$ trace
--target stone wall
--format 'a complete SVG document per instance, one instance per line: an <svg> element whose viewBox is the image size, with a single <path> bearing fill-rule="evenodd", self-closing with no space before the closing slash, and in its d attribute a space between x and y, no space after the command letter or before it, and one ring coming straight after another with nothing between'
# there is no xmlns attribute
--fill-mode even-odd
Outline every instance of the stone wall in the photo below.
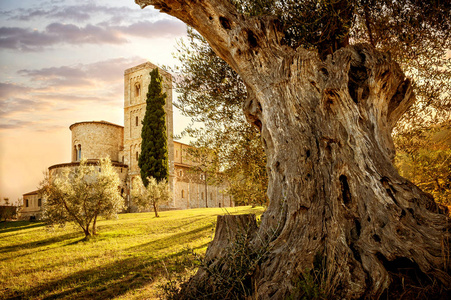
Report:
<svg viewBox="0 0 451 300"><path fill-rule="evenodd" d="M190 166L177 163L175 165L175 173L174 184L173 199L174 207L180 209L198 208L209 207L229 207L234 206L234 202L231 200L230 196L225 193L226 188L225 184L211 184L206 178L204 173L194 171Z"/></svg>
<svg viewBox="0 0 451 300"><path fill-rule="evenodd" d="M126 182L127 184L128 170L128 166L119 162L112 162L113 169L118 173L121 184L121 189L123 189L124 196L127 191L127 187ZM71 163L66 163L54 165L49 167L49 174L50 178L53 178L62 172L64 168L68 168L72 171L79 167L80 162L73 162ZM99 162L96 158L93 160L88 160L86 164L91 165L98 166Z"/></svg>
<svg viewBox="0 0 451 300"><path fill-rule="evenodd" d="M37 190L26 194L23 194L23 201L22 208L19 219L24 220L29 220L30 218L39 219L41 218L42 212L42 200Z"/></svg>
<svg viewBox="0 0 451 300"><path fill-rule="evenodd" d="M72 162L79 161L82 156L84 158L89 159L99 159L109 156L112 161L118 162L123 159L118 155L123 148L124 127L104 121L91 121L89 122L82 122L76 123L70 126L70 129L72 133ZM81 151L81 156L80 155L80 149Z"/></svg>

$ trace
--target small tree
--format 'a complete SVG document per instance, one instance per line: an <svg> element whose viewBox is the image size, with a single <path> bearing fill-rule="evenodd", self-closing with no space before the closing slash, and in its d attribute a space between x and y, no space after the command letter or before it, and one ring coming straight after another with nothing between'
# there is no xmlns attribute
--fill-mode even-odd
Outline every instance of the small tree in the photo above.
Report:
<svg viewBox="0 0 451 300"><path fill-rule="evenodd" d="M45 198L43 216L49 225L65 225L66 222L72 222L81 227L86 237L96 234L96 223L98 215L107 218L112 218L116 216L118 211L124 207L124 199L121 197L119 189L120 181L118 174L114 169L109 158L105 158L94 164L88 163L86 159L82 159L79 166L74 169L64 168L61 173L56 174L53 178L48 175L41 184L41 192Z"/></svg>
<svg viewBox="0 0 451 300"><path fill-rule="evenodd" d="M148 177L153 177L159 182L163 180L168 180L168 150L167 143L166 120L166 114L164 109L167 95L162 90L162 84L163 80L159 73L158 68L150 72L151 79L147 95L145 116L142 122L143 125L141 135L142 139L141 152L138 162L140 169L142 181L147 188L148 182Z"/></svg>
<svg viewBox="0 0 451 300"><path fill-rule="evenodd" d="M12 219L16 216L18 211L18 207L17 206L3 205L1 206L0 207L0 222L6 221L10 219Z"/></svg>
<svg viewBox="0 0 451 300"><path fill-rule="evenodd" d="M158 206L160 203L167 202L171 197L171 193L167 181L164 179L158 182L154 177L147 177L148 186L146 187L140 177L135 177L137 178L133 181L132 192L132 197L134 198L139 209L149 209L153 208L155 213L155 217L159 217L158 210Z"/></svg>

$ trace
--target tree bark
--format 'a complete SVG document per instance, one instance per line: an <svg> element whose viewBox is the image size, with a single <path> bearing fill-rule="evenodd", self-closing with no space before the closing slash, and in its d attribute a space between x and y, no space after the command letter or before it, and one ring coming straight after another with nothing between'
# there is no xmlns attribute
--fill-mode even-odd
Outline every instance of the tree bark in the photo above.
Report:
<svg viewBox="0 0 451 300"><path fill-rule="evenodd" d="M155 216L155 217L159 217L158 211L157 207L158 209L156 201L153 201L153 205Z"/></svg>
<svg viewBox="0 0 451 300"><path fill-rule="evenodd" d="M421 277L437 280L449 290L451 281L449 252L450 223L446 212L437 205L430 196L399 175L392 163L394 147L390 132L401 116L415 101L410 81L404 75L398 64L369 45L354 45L339 49L324 60L320 59L317 52L290 48L281 43L282 34L271 18L244 17L225 1L213 0L193 1L171 0L135 0L143 6L150 4L178 18L197 29L209 42L213 49L237 71L246 83L249 96L243 107L248 120L261 130L266 155L269 180L268 196L270 203L255 237L250 244L250 252L254 253L263 248L269 249L252 274L253 296L258 299L283 299L298 292L296 283L314 269L322 269L323 279L322 288L328 295L340 298L353 299L364 297L378 298L404 269L414 270L401 275L415 283ZM201 276L208 281L208 272Z"/></svg>
<svg viewBox="0 0 451 300"><path fill-rule="evenodd" d="M259 236L267 236L268 229L278 230L277 238L270 242L273 250L254 276L260 299L281 299L293 291L296 277L307 269L313 269L315 260L319 255L325 262L328 285L327 292L347 298L358 298L364 295L377 298L388 288L392 280L389 272L395 273L404 268L412 268L439 280L449 288L449 225L447 216L441 213L431 197L400 176L392 163L394 148L390 133L397 120L414 99L409 80L405 78L398 65L366 44L341 49L324 62L304 56L302 60L291 63L286 71L295 83L278 84L253 101L260 103L256 114L249 108L247 113L262 123L262 134L268 161L269 187L268 194L271 201L259 231Z"/></svg>
<svg viewBox="0 0 451 300"><path fill-rule="evenodd" d="M82 228L83 228L84 235L85 233L85 238L89 237L90 235L91 237L91 234L89 230L89 227L86 227L86 230L83 226Z"/></svg>
<svg viewBox="0 0 451 300"><path fill-rule="evenodd" d="M92 234L94 235L98 234L96 232L96 226L97 214L96 214L93 221L92 230Z"/></svg>

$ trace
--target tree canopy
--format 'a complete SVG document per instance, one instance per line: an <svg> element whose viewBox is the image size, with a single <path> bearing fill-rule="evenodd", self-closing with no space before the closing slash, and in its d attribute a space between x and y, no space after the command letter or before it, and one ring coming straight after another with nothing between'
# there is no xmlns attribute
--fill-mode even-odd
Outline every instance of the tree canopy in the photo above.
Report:
<svg viewBox="0 0 451 300"><path fill-rule="evenodd" d="M137 177L133 182L131 194L140 210L154 209L155 217L159 217L158 208L161 203L167 203L171 197L171 193L167 181L164 179L158 182L155 178L151 177L147 179L148 183L147 187L145 187L140 177Z"/></svg>
<svg viewBox="0 0 451 300"><path fill-rule="evenodd" d="M89 162L85 159L81 160L79 166L72 168L67 167L56 173L51 176L47 175L41 185L40 191L44 197L43 206L43 218L50 226L57 225L63 225L67 222L71 222L79 226L83 231L86 237L96 233L96 221L99 215L108 218L113 218L124 206L124 200L121 196L119 191L120 181L119 176L112 165L109 158L105 158L96 163Z"/></svg>

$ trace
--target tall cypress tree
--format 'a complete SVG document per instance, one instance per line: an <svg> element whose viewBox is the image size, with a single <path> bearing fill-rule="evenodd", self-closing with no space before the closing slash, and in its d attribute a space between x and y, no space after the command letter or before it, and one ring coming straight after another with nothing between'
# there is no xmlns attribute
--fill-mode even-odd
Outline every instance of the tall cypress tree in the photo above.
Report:
<svg viewBox="0 0 451 300"><path fill-rule="evenodd" d="M146 104L146 111L144 119L142 122L143 125L141 135L142 139L141 152L138 163L141 170L140 174L143 182L146 188L149 182L147 177L153 177L159 182L164 179L168 180L168 150L167 141L166 116L164 108L166 102L167 94L163 93L162 86L163 79L159 72L158 68L150 72L151 79L148 90Z"/></svg>

